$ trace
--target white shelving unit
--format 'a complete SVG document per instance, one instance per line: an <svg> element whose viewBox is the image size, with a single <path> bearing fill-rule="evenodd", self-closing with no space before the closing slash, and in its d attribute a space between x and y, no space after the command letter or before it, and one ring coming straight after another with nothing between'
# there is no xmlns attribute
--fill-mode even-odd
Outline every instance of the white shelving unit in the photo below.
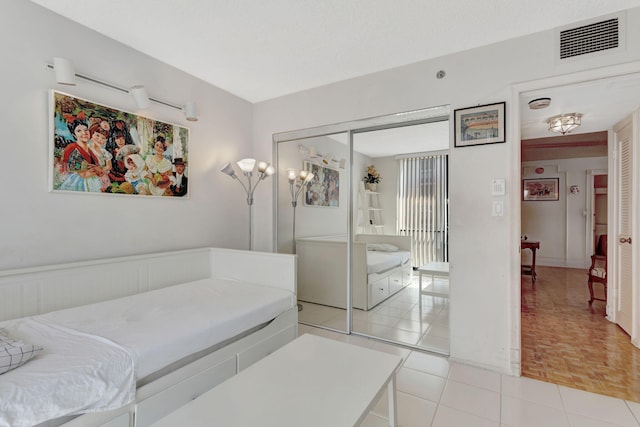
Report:
<svg viewBox="0 0 640 427"><path fill-rule="evenodd" d="M360 213L361 225L364 233L373 234L384 234L383 210L380 201L380 193L368 190L365 189L363 181L360 184Z"/></svg>

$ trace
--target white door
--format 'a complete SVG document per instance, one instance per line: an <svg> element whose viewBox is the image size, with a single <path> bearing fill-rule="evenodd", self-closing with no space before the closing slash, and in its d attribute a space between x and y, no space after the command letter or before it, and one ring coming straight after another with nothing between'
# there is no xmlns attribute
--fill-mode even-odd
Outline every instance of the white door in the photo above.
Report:
<svg viewBox="0 0 640 427"><path fill-rule="evenodd" d="M615 276L618 286L614 303L616 323L629 334L632 335L633 294L632 267L633 256L631 243L632 225L632 192L633 131L633 120L626 120L615 127L616 161L616 174L617 182L616 191L617 215L614 235L610 237L609 247L616 250Z"/></svg>

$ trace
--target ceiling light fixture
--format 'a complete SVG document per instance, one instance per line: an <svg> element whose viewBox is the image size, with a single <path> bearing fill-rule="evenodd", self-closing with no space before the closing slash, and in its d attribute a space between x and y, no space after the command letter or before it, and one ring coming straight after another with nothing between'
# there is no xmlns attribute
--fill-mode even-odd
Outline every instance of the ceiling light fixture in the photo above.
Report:
<svg viewBox="0 0 640 427"><path fill-rule="evenodd" d="M581 121L582 113L569 113L567 114L562 114L551 117L547 119L548 127L549 130L555 132L560 133L563 135L570 132L576 128L581 125Z"/></svg>
<svg viewBox="0 0 640 427"><path fill-rule="evenodd" d="M536 110L546 108L550 105L551 101L551 98L545 97L541 98L539 98L532 100L528 103L530 109L532 110Z"/></svg>

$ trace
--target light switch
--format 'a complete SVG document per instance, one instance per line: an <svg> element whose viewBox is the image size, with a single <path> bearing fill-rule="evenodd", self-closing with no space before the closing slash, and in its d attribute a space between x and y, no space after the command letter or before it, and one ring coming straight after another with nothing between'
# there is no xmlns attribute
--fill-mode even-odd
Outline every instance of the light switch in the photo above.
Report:
<svg viewBox="0 0 640 427"><path fill-rule="evenodd" d="M492 217L493 216L503 216L504 214L504 202L502 201L493 201Z"/></svg>
<svg viewBox="0 0 640 427"><path fill-rule="evenodd" d="M492 196L502 196L506 195L506 183L505 179L495 179L493 180L492 181L492 190L491 192Z"/></svg>

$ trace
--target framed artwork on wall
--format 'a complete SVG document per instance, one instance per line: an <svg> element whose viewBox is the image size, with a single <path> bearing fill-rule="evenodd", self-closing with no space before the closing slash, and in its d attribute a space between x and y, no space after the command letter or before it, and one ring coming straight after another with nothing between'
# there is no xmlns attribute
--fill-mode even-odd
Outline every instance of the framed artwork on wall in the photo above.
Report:
<svg viewBox="0 0 640 427"><path fill-rule="evenodd" d="M506 102L502 102L454 110L454 124L455 134L454 147L461 147L490 144L505 142L505 113Z"/></svg>
<svg viewBox="0 0 640 427"><path fill-rule="evenodd" d="M305 193L304 202L305 206L332 207L339 207L339 187L340 175L339 171L325 166L307 161L304 161L304 169L314 174L314 178L307 186Z"/></svg>
<svg viewBox="0 0 640 427"><path fill-rule="evenodd" d="M187 128L155 120L102 105L52 90L50 100L50 119L49 190L56 192L87 193L136 196L175 197L188 197L188 178L189 132Z"/></svg>
<svg viewBox="0 0 640 427"><path fill-rule="evenodd" d="M523 179L523 201L555 201L559 200L559 178L548 178L544 179Z"/></svg>

